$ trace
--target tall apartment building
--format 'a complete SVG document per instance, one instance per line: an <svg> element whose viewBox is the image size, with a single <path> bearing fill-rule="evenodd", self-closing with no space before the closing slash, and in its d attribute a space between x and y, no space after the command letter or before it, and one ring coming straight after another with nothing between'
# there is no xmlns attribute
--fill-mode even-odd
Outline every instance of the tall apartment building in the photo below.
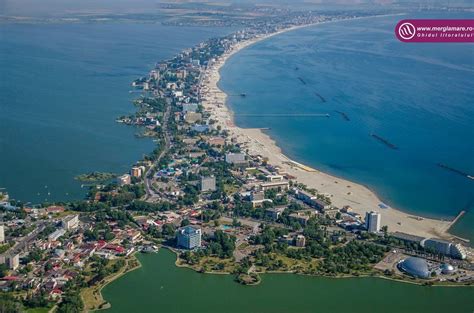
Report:
<svg viewBox="0 0 474 313"><path fill-rule="evenodd" d="M4 230L4 226L2 225L0 225L0 243L3 243L5 240Z"/></svg>
<svg viewBox="0 0 474 313"><path fill-rule="evenodd" d="M381 214L377 212L373 211L366 213L365 221L366 223L366 227L368 231L368 232L372 232L372 233L380 231L381 225Z"/></svg>
<svg viewBox="0 0 474 313"><path fill-rule="evenodd" d="M201 177L201 190L202 192L211 191L215 191L216 189L216 179L214 176L210 176L208 177Z"/></svg>
<svg viewBox="0 0 474 313"><path fill-rule="evenodd" d="M178 229L177 234L177 246L180 247L187 249L193 249L201 246L201 237L202 233L200 228L193 226L188 225L188 226L183 227Z"/></svg>

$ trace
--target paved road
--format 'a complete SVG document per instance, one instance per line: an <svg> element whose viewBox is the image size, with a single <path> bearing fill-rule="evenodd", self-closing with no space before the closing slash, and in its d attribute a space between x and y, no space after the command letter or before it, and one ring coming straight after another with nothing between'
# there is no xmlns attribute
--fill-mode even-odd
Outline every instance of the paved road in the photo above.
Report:
<svg viewBox="0 0 474 313"><path fill-rule="evenodd" d="M25 250L27 246L31 244L35 241L37 236L44 230L48 223L49 222L41 221L36 223L36 227L33 231L24 237L14 243L16 244L1 255L14 255L20 253L20 252Z"/></svg>
<svg viewBox="0 0 474 313"><path fill-rule="evenodd" d="M165 147L158 156L154 164L146 171L145 176L145 183L146 195L145 199L151 201L161 198L154 189L152 185L153 181L153 177L151 178L149 177L150 173L154 170L161 159L168 151L171 146L171 141L168 126L168 122L171 109L171 104L167 102L167 106L163 118L163 127L165 143Z"/></svg>

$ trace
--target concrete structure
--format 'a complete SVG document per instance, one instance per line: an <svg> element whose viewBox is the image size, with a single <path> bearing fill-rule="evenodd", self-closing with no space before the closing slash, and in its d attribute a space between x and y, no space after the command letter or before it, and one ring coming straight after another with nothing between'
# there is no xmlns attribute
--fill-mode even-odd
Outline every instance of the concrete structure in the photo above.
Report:
<svg viewBox="0 0 474 313"><path fill-rule="evenodd" d="M58 229L52 233L48 236L48 240L51 241L55 241L65 234L66 232L66 230L64 229Z"/></svg>
<svg viewBox="0 0 474 313"><path fill-rule="evenodd" d="M270 208L266 209L265 213L267 214L265 215L273 220L277 220L281 215L287 207L285 206L278 206L280 207Z"/></svg>
<svg viewBox="0 0 474 313"><path fill-rule="evenodd" d="M423 237L413 235L396 231L398 232L392 233L392 236L397 239L401 240L405 242L411 243L415 243L420 244L422 240L426 239Z"/></svg>
<svg viewBox="0 0 474 313"><path fill-rule="evenodd" d="M289 182L287 181L276 181L278 182L274 182L262 183L260 186L263 191L274 189L284 190L288 190L289 186Z"/></svg>
<svg viewBox="0 0 474 313"><path fill-rule="evenodd" d="M8 258L8 264L10 269L15 270L19 267L19 254L13 254L15 255L10 255Z"/></svg>
<svg viewBox="0 0 474 313"><path fill-rule="evenodd" d="M379 232L381 227L381 214L377 212L373 211L369 212L367 212L366 215L365 219L367 231L372 233Z"/></svg>
<svg viewBox="0 0 474 313"><path fill-rule="evenodd" d="M431 239L426 239L421 242L421 245L426 249L431 250L437 253L440 253L446 255L450 255L452 243L448 241L434 238L429 238Z"/></svg>
<svg viewBox="0 0 474 313"><path fill-rule="evenodd" d="M225 156L225 162L231 164L240 164L245 163L245 155L242 153L227 153Z"/></svg>
<svg viewBox="0 0 474 313"><path fill-rule="evenodd" d="M285 178L281 175L266 175L266 180L270 182L272 182L283 181L284 179Z"/></svg>
<svg viewBox="0 0 474 313"><path fill-rule="evenodd" d="M177 246L180 247L187 249L192 249L197 248L201 246L201 237L202 233L200 228L193 226L188 225L188 226L183 227L178 229L177 234Z"/></svg>
<svg viewBox="0 0 474 313"><path fill-rule="evenodd" d="M79 216L77 215L69 215L62 220L62 225L64 229L68 230L72 230L78 227L79 225Z"/></svg>
<svg viewBox="0 0 474 313"><path fill-rule="evenodd" d="M466 259L467 255L466 249L460 244L458 242L457 244L453 244L451 247L451 249L450 253L453 258L462 259Z"/></svg>
<svg viewBox="0 0 474 313"><path fill-rule="evenodd" d="M452 265L445 263L441 265L440 269L442 273L442 274L449 275L453 274L456 270Z"/></svg>
<svg viewBox="0 0 474 313"><path fill-rule="evenodd" d="M4 243L5 239L4 230L4 226L2 225L0 225L0 243Z"/></svg>
<svg viewBox="0 0 474 313"><path fill-rule="evenodd" d="M425 239L420 242L421 246L428 250L455 258L460 259L466 259L467 255L465 248L460 244L456 244L452 242L440 239L434 238L428 238L430 239Z"/></svg>
<svg viewBox="0 0 474 313"><path fill-rule="evenodd" d="M336 218L337 214L338 212L339 214L339 209L335 207L330 207L327 209L323 209L322 212L323 214L328 216L333 219Z"/></svg>
<svg viewBox="0 0 474 313"><path fill-rule="evenodd" d="M187 112L196 112L198 108L198 104L196 103L186 103L184 104L183 105L182 112L186 113Z"/></svg>
<svg viewBox="0 0 474 313"><path fill-rule="evenodd" d="M428 265L425 259L423 259L415 257L407 257L409 258L403 260L398 263L398 268L402 271L411 276L418 278L425 278L423 279L429 278L431 274L429 270Z"/></svg>
<svg viewBox="0 0 474 313"><path fill-rule="evenodd" d="M207 139L207 143L212 146L224 146L225 144L225 139L221 137L212 137Z"/></svg>
<svg viewBox="0 0 474 313"><path fill-rule="evenodd" d="M135 166L134 168L133 166L130 172L130 174L132 177L141 178L141 177L143 173L141 167Z"/></svg>
<svg viewBox="0 0 474 313"><path fill-rule="evenodd" d="M191 130L194 131L198 132L199 133L203 133L209 131L210 129L209 125L206 125L196 124L192 126L191 125Z"/></svg>
<svg viewBox="0 0 474 313"><path fill-rule="evenodd" d="M272 200L270 199L265 199L263 191L253 191L250 196L250 198L253 207L257 207L262 206L264 202L269 201L267 202L272 202Z"/></svg>
<svg viewBox="0 0 474 313"><path fill-rule="evenodd" d="M308 215L304 213L306 212L294 212L296 213L291 213L289 216L290 219L299 223L304 226L304 224L305 226L310 218L310 216Z"/></svg>
<svg viewBox="0 0 474 313"><path fill-rule="evenodd" d="M197 122L201 120L202 118L202 114L200 113L191 112L187 112L185 115L185 121L188 123L192 124Z"/></svg>
<svg viewBox="0 0 474 313"><path fill-rule="evenodd" d="M300 247L305 247L305 236L301 235L297 235L295 239L295 246Z"/></svg>
<svg viewBox="0 0 474 313"><path fill-rule="evenodd" d="M322 200L317 198L317 196L310 194L310 193L303 190L296 190L296 198L302 201L306 204L311 206L317 209L322 211L331 209L331 205Z"/></svg>
<svg viewBox="0 0 474 313"><path fill-rule="evenodd" d="M201 185L201 191L204 192L211 191L215 191L216 189L216 179L214 176L211 176L207 177L201 177L201 182L200 187Z"/></svg>
<svg viewBox="0 0 474 313"><path fill-rule="evenodd" d="M125 174L123 175L118 177L117 179L117 183L121 186L127 185L131 183L131 176L129 174Z"/></svg>

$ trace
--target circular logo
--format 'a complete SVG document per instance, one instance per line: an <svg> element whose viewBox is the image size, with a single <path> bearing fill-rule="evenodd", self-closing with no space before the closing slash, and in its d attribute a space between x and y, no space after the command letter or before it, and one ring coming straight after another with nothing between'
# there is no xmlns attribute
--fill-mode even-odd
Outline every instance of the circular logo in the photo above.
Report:
<svg viewBox="0 0 474 313"><path fill-rule="evenodd" d="M401 38L405 40L409 40L413 38L415 35L416 31L414 25L410 23L406 22L406 23L401 24L398 29L398 33Z"/></svg>

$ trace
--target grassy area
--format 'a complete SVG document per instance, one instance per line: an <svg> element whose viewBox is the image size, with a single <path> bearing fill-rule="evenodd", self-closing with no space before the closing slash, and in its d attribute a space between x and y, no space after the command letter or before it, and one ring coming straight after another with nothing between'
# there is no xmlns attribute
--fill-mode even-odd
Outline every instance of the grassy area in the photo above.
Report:
<svg viewBox="0 0 474 313"><path fill-rule="evenodd" d="M306 260L299 260L287 257L287 256L274 253L270 253L269 255L271 259L270 264L266 267L261 266L257 266L258 272L277 271L294 272L299 273L312 274L317 267L318 261L317 259L311 259L310 261Z"/></svg>
<svg viewBox="0 0 474 313"><path fill-rule="evenodd" d="M249 243L245 242L241 243L237 248L238 250L242 250L245 249L250 246Z"/></svg>
<svg viewBox="0 0 474 313"><path fill-rule="evenodd" d="M259 170L255 169L249 169L245 171L247 172L247 173L251 175L256 176L262 173Z"/></svg>
<svg viewBox="0 0 474 313"><path fill-rule="evenodd" d="M230 184L224 184L223 188L226 193L229 194L233 194L237 192L239 188L237 186Z"/></svg>
<svg viewBox="0 0 474 313"><path fill-rule="evenodd" d="M231 259L221 259L217 257L207 256L209 257L204 257L199 260L199 263L192 265L188 264L184 261L178 258L176 265L184 267L188 267L200 272L213 273L232 273L236 268L236 263Z"/></svg>
<svg viewBox="0 0 474 313"><path fill-rule="evenodd" d="M51 309L53 307L40 307L38 308L30 308L26 310L26 313L48 313Z"/></svg>
<svg viewBox="0 0 474 313"><path fill-rule="evenodd" d="M103 309L110 307L110 304L103 299L101 292L102 288L116 279L128 272L140 267L141 265L136 257L133 255L125 259L126 263L124 267L117 272L109 276L104 279L98 284L87 288L81 291L81 296L84 303L84 309L87 313L87 311L91 311ZM114 262L109 262L112 263L107 266L112 266ZM115 262L118 260L114 260Z"/></svg>

